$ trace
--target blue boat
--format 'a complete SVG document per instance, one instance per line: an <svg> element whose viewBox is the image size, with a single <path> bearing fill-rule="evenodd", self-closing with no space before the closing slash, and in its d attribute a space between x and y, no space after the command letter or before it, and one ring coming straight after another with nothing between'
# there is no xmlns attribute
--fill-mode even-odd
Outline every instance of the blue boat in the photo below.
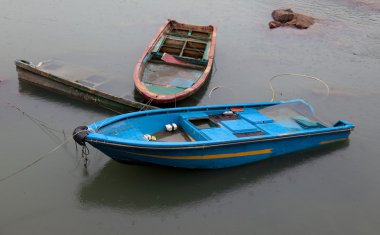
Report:
<svg viewBox="0 0 380 235"><path fill-rule="evenodd" d="M127 163L152 164L174 167L201 169L234 167L285 154L347 140L355 126L341 119L332 125L323 122L316 117L313 108L303 100L290 100L288 101L219 105L151 110L125 114L113 117L85 126L76 128L74 132L74 139L81 145L88 143L113 159Z"/></svg>

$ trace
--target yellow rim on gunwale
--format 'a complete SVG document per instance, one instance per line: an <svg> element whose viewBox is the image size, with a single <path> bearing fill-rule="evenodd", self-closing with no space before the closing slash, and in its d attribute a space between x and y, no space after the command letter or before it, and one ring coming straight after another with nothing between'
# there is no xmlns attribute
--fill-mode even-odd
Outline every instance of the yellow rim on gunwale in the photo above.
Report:
<svg viewBox="0 0 380 235"><path fill-rule="evenodd" d="M221 154L204 155L192 156L164 156L160 155L148 154L137 153L120 150L115 150L117 151L133 155L137 155L141 156L158 158L167 159L191 160L215 159L231 158L236 157L241 157L253 155L267 154L272 153L272 149L264 149L260 150L251 151L235 153Z"/></svg>

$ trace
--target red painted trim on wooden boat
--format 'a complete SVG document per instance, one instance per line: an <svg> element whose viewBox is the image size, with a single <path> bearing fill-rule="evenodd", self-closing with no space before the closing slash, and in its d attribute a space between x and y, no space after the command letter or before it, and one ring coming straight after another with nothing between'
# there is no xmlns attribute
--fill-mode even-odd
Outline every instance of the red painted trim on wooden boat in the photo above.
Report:
<svg viewBox="0 0 380 235"><path fill-rule="evenodd" d="M151 100L156 103L169 103L178 101L183 99L191 95L197 91L206 81L210 74L213 65L215 52L216 40L216 26L212 25L206 26L199 26L180 23L173 20L167 20L159 30L156 34L151 42L142 54L135 67L133 76L135 85L137 89L146 99ZM208 63L204 70L202 75L192 87L188 88L183 91L176 94L164 95L160 95L149 91L140 79L143 73L143 61L146 55L152 51L155 45L167 28L171 26L171 24L183 25L185 27L192 27L196 28L207 27L212 27L212 32L210 49L208 53Z"/></svg>

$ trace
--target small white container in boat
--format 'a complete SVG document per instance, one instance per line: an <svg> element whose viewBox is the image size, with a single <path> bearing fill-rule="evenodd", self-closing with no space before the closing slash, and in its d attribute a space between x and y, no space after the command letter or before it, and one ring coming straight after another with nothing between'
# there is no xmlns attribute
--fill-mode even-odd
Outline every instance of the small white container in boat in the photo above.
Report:
<svg viewBox="0 0 380 235"><path fill-rule="evenodd" d="M173 123L165 125L166 130L169 132L177 130L178 127L176 123Z"/></svg>
<svg viewBox="0 0 380 235"><path fill-rule="evenodd" d="M149 141L152 140L152 136L148 134L145 134L143 137L144 139Z"/></svg>
<svg viewBox="0 0 380 235"><path fill-rule="evenodd" d="M223 115L227 116L232 115L235 113L232 111L226 111L222 113L224 114Z"/></svg>
<svg viewBox="0 0 380 235"><path fill-rule="evenodd" d="M158 139L156 137L148 134L146 134L142 137L146 140L149 141L155 141Z"/></svg>

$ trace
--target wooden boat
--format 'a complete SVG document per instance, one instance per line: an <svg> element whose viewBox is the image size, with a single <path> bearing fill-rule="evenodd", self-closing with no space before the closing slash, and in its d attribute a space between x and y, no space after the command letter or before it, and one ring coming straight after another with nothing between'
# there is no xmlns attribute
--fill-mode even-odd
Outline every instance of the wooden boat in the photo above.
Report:
<svg viewBox="0 0 380 235"><path fill-rule="evenodd" d="M191 95L195 92L203 85L210 75L214 60L216 29L214 25L204 26L190 25L177 22L173 20L168 20L160 29L142 55L135 66L134 75L134 82L137 89L147 100L157 103L169 103L181 100Z"/></svg>
<svg viewBox="0 0 380 235"><path fill-rule="evenodd" d="M16 60L15 63L19 80L25 82L41 87L47 90L53 91L79 100L95 104L116 112L121 113L136 111L143 109L157 109L157 107L151 105L138 102L133 95L133 91L125 79L116 78L108 74L100 72L96 70L59 60L51 59L35 64L25 60Z"/></svg>
<svg viewBox="0 0 380 235"><path fill-rule="evenodd" d="M115 116L90 125L76 128L74 132L74 139L81 145L88 143L115 160L133 163L144 163L186 168L221 168L237 166L276 156L346 140L355 126L341 119L332 126L319 120L315 115L312 107L302 100L292 100L290 101L270 102L247 104L239 104L176 108L144 111Z"/></svg>

